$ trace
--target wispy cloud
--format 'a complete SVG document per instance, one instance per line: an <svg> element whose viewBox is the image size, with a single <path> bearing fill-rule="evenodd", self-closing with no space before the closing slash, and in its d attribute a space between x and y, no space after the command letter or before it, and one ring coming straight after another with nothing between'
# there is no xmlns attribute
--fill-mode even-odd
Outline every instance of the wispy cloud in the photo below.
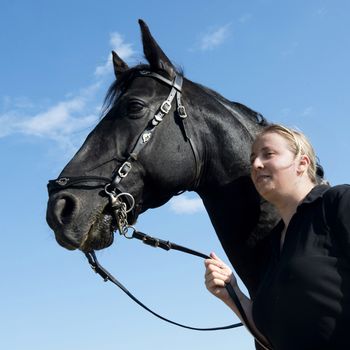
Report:
<svg viewBox="0 0 350 350"><path fill-rule="evenodd" d="M96 67L95 72L95 81L88 86L73 94L54 103L46 104L45 108L25 97L16 97L4 96L1 98L0 119L0 138L14 134L19 134L50 139L58 142L60 146L70 151L74 148L75 149L82 140L77 140L76 134L94 126L99 119L100 109L100 102L95 98L103 85L103 77L108 73L112 73L112 64L110 58L104 65ZM111 33L109 42L111 47L124 59L130 58L134 53L131 44L125 42L120 33Z"/></svg>
<svg viewBox="0 0 350 350"><path fill-rule="evenodd" d="M80 91L75 97L58 102L41 112L32 114L25 107L18 105L9 106L13 108L11 108L0 115L0 137L4 137L16 133L23 134L29 136L42 137L57 141L65 148L72 148L71 135L88 127L92 127L98 119L98 114L95 107L88 104L91 98L99 87L98 83Z"/></svg>
<svg viewBox="0 0 350 350"><path fill-rule="evenodd" d="M205 34L201 37L199 45L199 49L203 51L212 50L218 47L225 42L230 35L231 33L231 25L230 23L215 29L211 29Z"/></svg>
<svg viewBox="0 0 350 350"><path fill-rule="evenodd" d="M109 42L112 50L116 51L121 58L126 61L135 54L135 52L132 47L132 44L125 42L123 37L119 32L115 32L110 34L110 40ZM95 71L95 75L98 77L104 76L112 72L112 58L111 54L109 54L104 64L96 67Z"/></svg>
<svg viewBox="0 0 350 350"><path fill-rule="evenodd" d="M172 211L178 214L192 214L204 211L206 209L205 208L201 199L199 198L190 198L185 194L183 194L183 195L172 198L170 202L169 201L171 211Z"/></svg>

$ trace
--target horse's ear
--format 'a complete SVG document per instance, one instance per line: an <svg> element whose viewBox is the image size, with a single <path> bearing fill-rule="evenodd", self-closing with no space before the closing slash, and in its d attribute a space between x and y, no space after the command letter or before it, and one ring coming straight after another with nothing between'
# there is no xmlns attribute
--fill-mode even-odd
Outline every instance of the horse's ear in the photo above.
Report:
<svg viewBox="0 0 350 350"><path fill-rule="evenodd" d="M142 37L143 49L145 56L149 63L152 69L156 71L159 70L163 70L168 74L170 78L174 78L176 74L175 69L168 57L164 53L155 40L152 36L147 25L143 20L139 19L139 24L141 29Z"/></svg>
<svg viewBox="0 0 350 350"><path fill-rule="evenodd" d="M128 65L115 53L117 52L112 51L112 58L114 70L114 72L117 80L119 78L122 73L129 69Z"/></svg>

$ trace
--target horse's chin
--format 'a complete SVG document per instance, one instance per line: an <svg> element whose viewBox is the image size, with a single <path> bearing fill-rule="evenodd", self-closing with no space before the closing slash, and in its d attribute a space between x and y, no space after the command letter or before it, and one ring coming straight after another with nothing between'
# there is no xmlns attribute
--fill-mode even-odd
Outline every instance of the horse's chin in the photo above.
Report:
<svg viewBox="0 0 350 350"><path fill-rule="evenodd" d="M116 221L109 210L107 205L96 212L94 216L91 217L90 222L82 222L73 226L69 227L62 231L58 229L53 228L56 236L56 241L63 247L69 250L74 250L78 249L84 252L88 252L94 250L100 250L109 247L114 242L114 232L118 229ZM136 208L129 213L128 212L127 220L130 225L133 225L136 221L139 213ZM75 229L79 227L79 230Z"/></svg>
<svg viewBox="0 0 350 350"><path fill-rule="evenodd" d="M85 252L93 250L100 250L105 248L109 246L113 243L114 237L113 233L116 229L116 224L111 215L102 213L91 226L88 232L83 239L79 249Z"/></svg>

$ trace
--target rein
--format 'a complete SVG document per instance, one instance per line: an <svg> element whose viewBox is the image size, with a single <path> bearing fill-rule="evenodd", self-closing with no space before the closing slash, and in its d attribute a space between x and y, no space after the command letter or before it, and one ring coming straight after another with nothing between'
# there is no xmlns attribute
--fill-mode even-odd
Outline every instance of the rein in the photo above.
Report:
<svg viewBox="0 0 350 350"><path fill-rule="evenodd" d="M109 281L116 285L120 289L130 298L144 309L162 320L174 325L191 330L204 331L210 331L225 330L239 327L244 325L242 323L238 323L226 326L207 328L201 328L189 326L173 321L162 316L152 310L144 304L138 299L121 283L109 272L103 267L101 265L97 259L94 251L84 252L93 271L101 276L105 282ZM129 239L136 239L140 240L145 244L154 247L162 248L167 251L171 249L179 251L206 259L210 258L209 256L199 252L171 242L152 237L133 228L134 232L131 236L124 236ZM235 303L241 307L240 311L241 315L245 314L238 299L231 285L227 283L226 288L228 292L233 299Z"/></svg>

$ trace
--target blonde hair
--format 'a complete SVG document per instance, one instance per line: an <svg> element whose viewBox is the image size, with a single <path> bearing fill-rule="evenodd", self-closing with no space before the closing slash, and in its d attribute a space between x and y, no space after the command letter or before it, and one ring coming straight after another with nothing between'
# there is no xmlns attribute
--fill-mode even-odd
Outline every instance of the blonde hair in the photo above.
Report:
<svg viewBox="0 0 350 350"><path fill-rule="evenodd" d="M279 124L271 124L266 127L257 135L256 139L263 135L267 133L276 133L286 139L289 145L290 150L295 154L295 158L300 156L305 155L309 158L310 162L307 172L310 179L313 183L317 183L316 172L317 168L317 164L315 152L310 142L304 134L298 131L284 126Z"/></svg>

